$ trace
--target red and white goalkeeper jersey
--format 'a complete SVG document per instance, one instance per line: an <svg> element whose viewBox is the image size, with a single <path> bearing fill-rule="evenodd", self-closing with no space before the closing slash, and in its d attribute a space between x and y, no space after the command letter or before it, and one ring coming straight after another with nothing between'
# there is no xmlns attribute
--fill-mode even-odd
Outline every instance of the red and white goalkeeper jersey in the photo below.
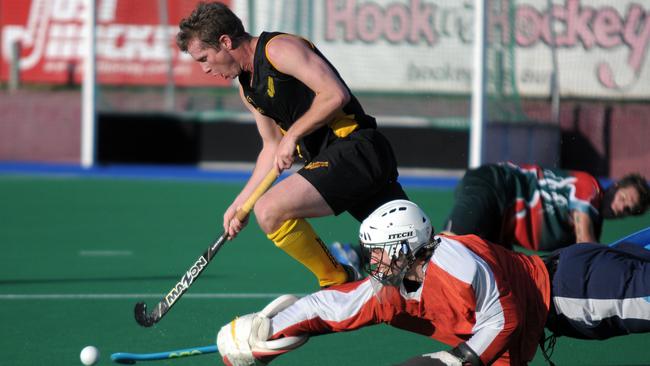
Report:
<svg viewBox="0 0 650 366"><path fill-rule="evenodd" d="M332 287L304 297L291 306L277 314L272 320L273 338L307 333L311 335L353 330L368 325L383 323L428 336L452 346L465 342L479 355L484 364L507 365L522 365L533 359L546 319L549 305L550 285L546 269L540 257L523 255L489 243L473 235L459 236L440 236L441 241L427 265L423 285L415 292L407 293L403 285L398 288L390 286L377 287L370 278L360 281Z"/></svg>

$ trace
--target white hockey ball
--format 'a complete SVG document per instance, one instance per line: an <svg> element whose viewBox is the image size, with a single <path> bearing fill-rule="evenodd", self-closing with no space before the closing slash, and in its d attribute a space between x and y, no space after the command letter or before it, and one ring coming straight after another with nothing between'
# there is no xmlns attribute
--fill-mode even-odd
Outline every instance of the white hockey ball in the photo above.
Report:
<svg viewBox="0 0 650 366"><path fill-rule="evenodd" d="M89 366L93 365L98 361L100 354L98 349L94 346L87 346L82 349L82 350L80 354L80 359L83 364L87 366Z"/></svg>

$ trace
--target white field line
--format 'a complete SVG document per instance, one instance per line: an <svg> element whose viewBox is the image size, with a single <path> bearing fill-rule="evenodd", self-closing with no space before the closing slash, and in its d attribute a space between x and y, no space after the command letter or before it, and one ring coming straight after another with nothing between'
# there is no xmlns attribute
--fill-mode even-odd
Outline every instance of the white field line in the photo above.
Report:
<svg viewBox="0 0 650 366"><path fill-rule="evenodd" d="M103 294L99 293L97 294L0 294L0 300L76 300L129 299L141 299L148 298L161 299L164 294L140 294L136 293L130 294ZM206 293L202 294L187 294L183 296L184 298L203 299L254 299L277 298L285 293ZM306 294L294 294L297 296L303 296Z"/></svg>
<svg viewBox="0 0 650 366"><path fill-rule="evenodd" d="M78 254L83 257L106 257L127 256L132 256L133 252L129 250L81 250Z"/></svg>

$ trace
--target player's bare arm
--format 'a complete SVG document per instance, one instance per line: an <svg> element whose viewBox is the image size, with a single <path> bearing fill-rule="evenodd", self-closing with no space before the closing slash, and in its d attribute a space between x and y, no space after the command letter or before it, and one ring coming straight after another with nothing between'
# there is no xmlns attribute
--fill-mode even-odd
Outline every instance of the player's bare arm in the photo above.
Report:
<svg viewBox="0 0 650 366"><path fill-rule="evenodd" d="M332 119L350 99L350 95L347 89L326 62L315 54L306 41L294 36L286 35L277 37L267 44L267 56L275 68L282 72L294 77L302 82L315 92L315 96L311 106L291 127L286 133L279 145L276 154L276 164L281 171L292 166L296 143L302 137L314 131L332 120Z"/></svg>
<svg viewBox="0 0 650 366"><path fill-rule="evenodd" d="M592 220L587 213L581 211L573 210L572 215L573 222L576 238L576 243L589 242L599 242L594 232Z"/></svg>
<svg viewBox="0 0 650 366"><path fill-rule="evenodd" d="M240 96L243 103L253 116L257 126L258 132L262 140L262 148L259 153L252 173L247 183L237 197L226 211L223 218L223 222L224 230L228 232L230 240L233 238L243 229L247 222L240 222L236 217L236 212L239 207L251 194L261 181L272 168L276 149L282 137L282 135L278 127L272 119L260 114L246 99L240 86Z"/></svg>

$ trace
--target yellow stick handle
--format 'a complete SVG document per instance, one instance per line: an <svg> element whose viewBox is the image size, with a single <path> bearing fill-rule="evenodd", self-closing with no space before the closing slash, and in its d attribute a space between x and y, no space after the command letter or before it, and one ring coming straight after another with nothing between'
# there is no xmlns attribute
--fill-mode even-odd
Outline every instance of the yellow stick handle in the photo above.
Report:
<svg viewBox="0 0 650 366"><path fill-rule="evenodd" d="M258 199L270 188L273 183L278 177L279 173L274 166L262 181L256 188L251 195L237 211L236 216L238 220L243 221L250 212Z"/></svg>

